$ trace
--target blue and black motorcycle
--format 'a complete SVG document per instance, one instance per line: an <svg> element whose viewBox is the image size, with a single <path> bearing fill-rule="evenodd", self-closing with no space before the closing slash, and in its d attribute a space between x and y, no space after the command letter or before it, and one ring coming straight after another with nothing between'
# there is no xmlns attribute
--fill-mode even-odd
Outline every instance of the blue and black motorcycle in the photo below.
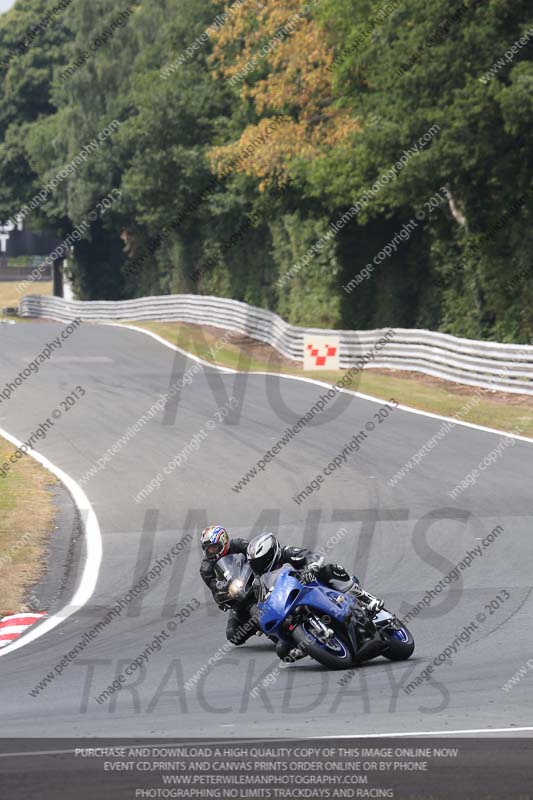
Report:
<svg viewBox="0 0 533 800"><path fill-rule="evenodd" d="M393 661L405 660L412 655L415 645L411 633L392 613L384 609L373 616L366 609L353 595L337 591L321 584L315 580L303 583L300 574L288 565L261 576L256 615L259 626L267 636L282 640L299 649L326 667L334 669L350 668L381 655Z"/></svg>

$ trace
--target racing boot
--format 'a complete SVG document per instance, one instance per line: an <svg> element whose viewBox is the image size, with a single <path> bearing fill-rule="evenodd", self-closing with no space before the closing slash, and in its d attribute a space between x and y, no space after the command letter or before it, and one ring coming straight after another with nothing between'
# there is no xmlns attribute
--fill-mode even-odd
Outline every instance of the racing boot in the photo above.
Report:
<svg viewBox="0 0 533 800"><path fill-rule="evenodd" d="M350 576L342 565L330 565L329 570L328 581L330 586L336 590L354 595L366 608L372 617L376 614L385 606L383 600L377 598L362 589L356 576Z"/></svg>
<svg viewBox="0 0 533 800"><path fill-rule="evenodd" d="M382 610L384 606L384 601L374 596L362 589L356 578L354 577L349 587L344 590L348 593L353 594L366 608L371 616L375 616L378 612Z"/></svg>
<svg viewBox="0 0 533 800"><path fill-rule="evenodd" d="M384 601L374 596L363 590L361 592L358 596L359 601L365 605L371 616L374 616L380 612L384 607Z"/></svg>

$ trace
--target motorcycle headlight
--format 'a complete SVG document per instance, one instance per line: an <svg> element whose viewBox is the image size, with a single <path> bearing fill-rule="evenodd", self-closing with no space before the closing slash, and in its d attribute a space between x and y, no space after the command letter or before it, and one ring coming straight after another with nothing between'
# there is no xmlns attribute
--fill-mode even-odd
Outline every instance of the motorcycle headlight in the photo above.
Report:
<svg viewBox="0 0 533 800"><path fill-rule="evenodd" d="M239 578L233 580L230 584L228 588L228 595L233 598L236 598L243 590L245 585L243 580Z"/></svg>

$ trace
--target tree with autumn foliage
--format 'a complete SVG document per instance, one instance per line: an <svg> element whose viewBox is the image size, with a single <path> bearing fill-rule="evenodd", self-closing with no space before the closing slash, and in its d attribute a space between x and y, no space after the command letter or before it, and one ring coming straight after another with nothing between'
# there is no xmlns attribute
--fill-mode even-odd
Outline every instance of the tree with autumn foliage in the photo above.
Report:
<svg viewBox="0 0 533 800"><path fill-rule="evenodd" d="M332 81L333 47L327 47L324 35L312 13L313 6L301 0L275 0L258 8L254 3L245 2L213 37L213 52L209 62L215 67L214 78L224 80L235 87L241 106L251 107L252 117L236 141L212 148L209 154L211 163L217 171L262 132L270 115L284 115L287 123L255 158L242 166L245 173L260 179L259 189L263 190L268 185L282 185L295 178L298 163L326 157L328 150L334 147L350 147L355 133L360 129L353 108L342 107L335 102ZM235 42L243 42L242 48L235 47Z"/></svg>

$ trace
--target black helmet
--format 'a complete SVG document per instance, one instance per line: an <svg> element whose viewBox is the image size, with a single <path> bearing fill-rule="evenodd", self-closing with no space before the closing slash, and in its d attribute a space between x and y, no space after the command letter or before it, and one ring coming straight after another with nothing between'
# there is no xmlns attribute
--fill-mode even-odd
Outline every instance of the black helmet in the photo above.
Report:
<svg viewBox="0 0 533 800"><path fill-rule="evenodd" d="M253 571L257 575L261 575L272 569L281 556L281 547L275 536L271 533L265 533L256 537L248 544L247 551L247 558Z"/></svg>

